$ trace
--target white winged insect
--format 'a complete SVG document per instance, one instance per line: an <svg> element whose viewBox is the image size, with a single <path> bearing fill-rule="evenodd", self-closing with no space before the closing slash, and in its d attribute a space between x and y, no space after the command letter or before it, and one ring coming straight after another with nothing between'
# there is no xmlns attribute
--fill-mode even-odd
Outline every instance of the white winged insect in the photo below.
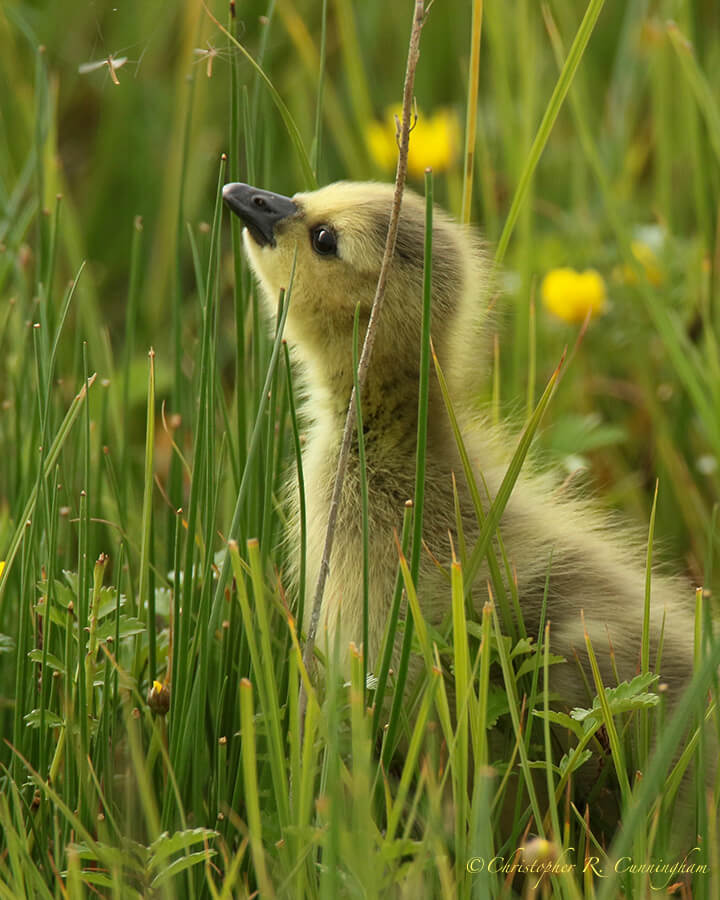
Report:
<svg viewBox="0 0 720 900"><path fill-rule="evenodd" d="M103 67L107 67L111 78L114 84L119 85L119 81L115 71L123 66L128 62L128 58L125 56L116 57L109 53L106 58L94 61L84 63L78 66L78 73L85 74L98 70Z"/></svg>
<svg viewBox="0 0 720 900"><path fill-rule="evenodd" d="M206 62L206 73L208 78L212 78L213 61L219 54L218 50L207 40L207 48L194 48L192 53L198 57L198 62L205 60Z"/></svg>

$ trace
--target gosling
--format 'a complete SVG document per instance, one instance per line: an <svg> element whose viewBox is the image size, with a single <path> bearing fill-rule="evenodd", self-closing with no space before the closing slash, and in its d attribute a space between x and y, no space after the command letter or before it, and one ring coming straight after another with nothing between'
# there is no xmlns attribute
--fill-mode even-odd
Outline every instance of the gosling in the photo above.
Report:
<svg viewBox="0 0 720 900"><path fill-rule="evenodd" d="M224 186L224 202L244 221L244 248L272 314L296 262L285 335L305 379L310 428L303 453L307 509L307 597L312 597L319 574L338 454L353 379L352 352L354 313L359 303L361 334L367 324L382 260L392 204L392 185L341 182L290 198L239 183ZM521 610L529 635L538 633L549 562L552 558L547 604L552 650L569 661L553 667L552 688L571 706L587 705L587 692L572 657L586 659L582 612L607 686L616 684L611 655L621 680L629 680L639 672L645 581L642 545L593 508L562 493L545 474L522 474L502 516L500 531L514 571ZM407 189L403 199L395 254L362 401L368 490L370 558L368 670L377 663L394 591L399 556L393 534L400 531L404 506L414 491L424 248L424 200ZM487 375L488 290L487 266L478 237L435 208L432 241L432 338L454 402L465 408L464 439L473 462L495 497L510 456L505 432L482 422L472 410L472 397ZM452 477L454 472L466 540L479 533L473 505L440 389L432 377L429 396L424 541L419 587L422 611L429 624L440 625L450 608L447 580L436 564L449 565L457 529ZM328 648L339 647L346 664L350 642L361 645L363 629L362 550L359 464L356 441L345 478L318 631ZM662 675L670 700L679 697L692 672L693 590L683 580L653 577L650 628L651 661L655 659L664 624ZM299 515L295 507L289 538L299 558Z"/></svg>

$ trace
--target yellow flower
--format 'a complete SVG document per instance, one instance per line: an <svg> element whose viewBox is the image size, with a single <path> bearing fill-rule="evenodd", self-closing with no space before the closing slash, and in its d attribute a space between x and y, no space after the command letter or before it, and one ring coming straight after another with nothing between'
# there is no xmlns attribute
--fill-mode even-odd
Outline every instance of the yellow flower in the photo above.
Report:
<svg viewBox="0 0 720 900"><path fill-rule="evenodd" d="M649 240L639 239L633 240L630 245L632 253L639 264L647 280L653 285L657 287L663 283L665 277L657 256L656 252L662 239L653 235L654 228L641 229L650 232ZM624 284L636 285L639 279L634 268L628 264L617 265L613 270L613 277Z"/></svg>
<svg viewBox="0 0 720 900"><path fill-rule="evenodd" d="M646 243L639 241L631 241L631 249L633 254L642 267L648 281L655 286L659 286L663 280L663 274L659 266L657 258L651 247ZM629 266L624 266L626 276L628 283L633 283L636 281L635 274Z"/></svg>
<svg viewBox="0 0 720 900"><path fill-rule="evenodd" d="M169 686L157 680L154 680L151 688L148 693L148 704L152 712L158 715L165 716L170 708L170 693Z"/></svg>
<svg viewBox="0 0 720 900"><path fill-rule="evenodd" d="M581 273L571 268L556 268L545 274L541 287L542 303L550 313L567 322L582 322L589 311L594 316L604 312L606 304L606 292L604 279L595 269L588 269Z"/></svg>
<svg viewBox="0 0 720 900"><path fill-rule="evenodd" d="M411 177L422 178L426 168L431 167L435 173L448 170L457 159L460 145L460 130L457 117L453 111L446 107L429 116L419 115L410 135L408 162L408 170ZM398 151L396 140L396 129L395 116L400 117L402 111L400 105L388 107L383 122L373 121L368 124L365 135L369 154L379 168L386 171L392 171L396 166Z"/></svg>
<svg viewBox="0 0 720 900"><path fill-rule="evenodd" d="M535 837L532 838L522 846L523 861L531 865L534 861L539 863L558 860L559 850L557 846L546 839Z"/></svg>
<svg viewBox="0 0 720 900"><path fill-rule="evenodd" d="M397 160L397 149L393 138L394 132L390 132L387 126L377 121L373 121L367 126L365 136L370 156L380 169L385 170L391 169Z"/></svg>
<svg viewBox="0 0 720 900"><path fill-rule="evenodd" d="M5 567L5 562L4 560L0 560L0 577L1 577Z"/></svg>

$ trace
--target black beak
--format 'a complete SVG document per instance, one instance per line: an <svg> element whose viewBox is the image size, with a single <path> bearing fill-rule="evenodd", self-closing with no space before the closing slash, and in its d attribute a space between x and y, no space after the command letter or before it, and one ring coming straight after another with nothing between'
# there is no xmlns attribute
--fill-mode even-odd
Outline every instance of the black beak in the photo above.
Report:
<svg viewBox="0 0 720 900"><path fill-rule="evenodd" d="M275 246L274 228L277 223L298 212L298 207L290 198L242 183L228 183L223 188L223 199L229 209L241 219L256 242L261 246L268 244Z"/></svg>

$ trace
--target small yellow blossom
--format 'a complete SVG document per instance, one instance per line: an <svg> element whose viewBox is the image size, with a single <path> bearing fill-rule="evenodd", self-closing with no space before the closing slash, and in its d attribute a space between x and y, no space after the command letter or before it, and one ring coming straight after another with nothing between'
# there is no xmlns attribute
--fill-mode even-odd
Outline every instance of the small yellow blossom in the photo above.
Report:
<svg viewBox="0 0 720 900"><path fill-rule="evenodd" d="M1 577L5 567L5 562L4 560L0 560L0 577Z"/></svg>
<svg viewBox="0 0 720 900"><path fill-rule="evenodd" d="M639 241L632 241L631 248L633 254L644 270L645 275L649 282L655 286L659 286L663 280L663 274L658 263L657 257L651 247L646 243ZM627 279L632 282L636 281L634 273L630 267L626 265L625 269L629 271L630 278Z"/></svg>
<svg viewBox="0 0 720 900"><path fill-rule="evenodd" d="M558 860L559 850L558 846L543 838L533 837L522 846L522 853L524 862L530 864L537 862L539 863Z"/></svg>
<svg viewBox="0 0 720 900"><path fill-rule="evenodd" d="M157 680L154 680L151 688L148 693L148 704L152 712L163 717L167 714L170 706L170 693L169 686Z"/></svg>
<svg viewBox="0 0 720 900"><path fill-rule="evenodd" d="M654 250L649 244L641 240L633 240L631 244L631 250L633 255L638 262L647 280L656 287L661 285L664 280L664 274ZM613 277L623 283L633 285L637 284L638 279L635 268L628 264L617 265L613 270Z"/></svg>
<svg viewBox="0 0 720 900"><path fill-rule="evenodd" d="M567 322L582 322L589 311L593 317L604 312L606 305L606 292L604 279L594 268L579 272L570 268L556 268L545 274L541 287L541 295L544 306L550 313Z"/></svg>
<svg viewBox="0 0 720 900"><path fill-rule="evenodd" d="M453 165L458 156L460 144L460 130L457 117L453 111L446 107L429 116L419 115L410 135L408 162L408 171L411 176L420 179L428 166L435 172L446 171ZM383 121L372 121L366 128L366 142L370 156L380 169L391 172L396 164L398 154L395 117L401 117L402 110L398 104L387 109Z"/></svg>

